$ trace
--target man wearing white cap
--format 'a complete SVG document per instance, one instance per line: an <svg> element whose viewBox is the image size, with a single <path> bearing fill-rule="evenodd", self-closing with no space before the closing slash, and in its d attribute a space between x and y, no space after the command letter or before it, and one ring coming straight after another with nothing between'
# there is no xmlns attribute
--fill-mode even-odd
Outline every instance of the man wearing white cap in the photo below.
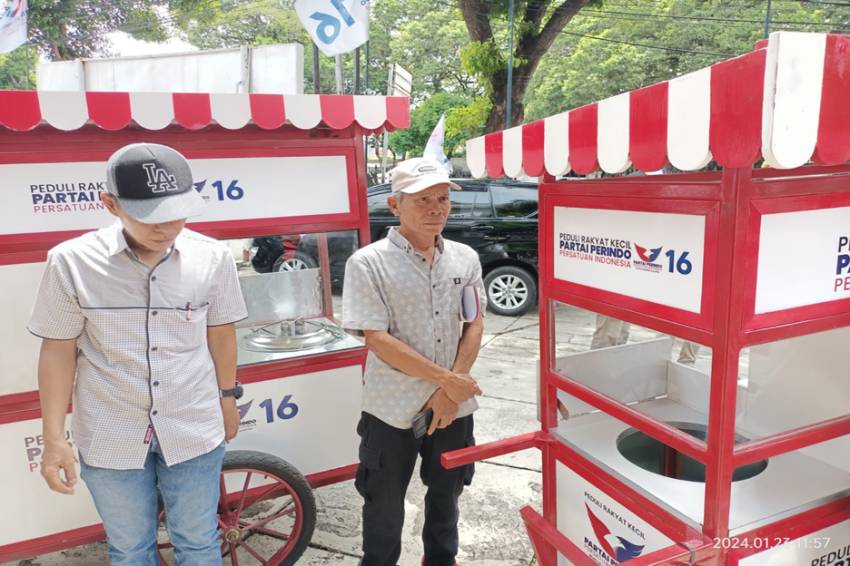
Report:
<svg viewBox="0 0 850 566"><path fill-rule="evenodd" d="M236 345L234 323L247 315L231 253L223 244L183 228L187 218L201 214L205 204L193 186L189 164L176 150L158 144L132 144L114 152L107 165L107 193L100 195L105 206L118 220L112 226L66 241L50 251L28 330L42 339L38 373L43 422L44 452L40 471L51 489L66 494L73 493L77 475L74 451L65 438L65 415L73 392L73 440L79 450L81 473L105 526L111 565L158 566L157 541L160 497L167 516L166 522L178 565L205 566L221 563L216 516L224 441L235 437L240 422L236 405L241 389L236 382Z"/></svg>
<svg viewBox="0 0 850 566"><path fill-rule="evenodd" d="M355 485L363 499L363 566L394 566L400 557L405 495L417 460L421 456L420 476L427 488L422 536L424 548L423 566L453 566L458 549L458 499L465 485L470 484L474 470L472 465L448 471L440 465L441 453L474 445L472 412L478 407L474 396L482 393L470 372L479 350L483 331L482 313L485 305L481 266L476 251L465 245L441 238L451 206L448 190L461 188L450 181L444 168L431 159L419 158L405 161L394 170L389 207L400 220L400 227L391 229L387 237L356 252L347 262L343 295L343 323L346 328L364 335L369 352L365 369L362 414L357 430L361 440Z"/></svg>

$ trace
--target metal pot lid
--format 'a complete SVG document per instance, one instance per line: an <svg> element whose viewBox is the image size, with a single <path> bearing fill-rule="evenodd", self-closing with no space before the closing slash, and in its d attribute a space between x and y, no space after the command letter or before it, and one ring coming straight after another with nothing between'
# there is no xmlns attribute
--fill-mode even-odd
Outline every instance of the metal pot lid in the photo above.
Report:
<svg viewBox="0 0 850 566"><path fill-rule="evenodd" d="M250 351L261 352L287 352L305 350L317 348L341 339L345 335L338 327L320 322L296 319L279 321L255 329L250 333L242 337L241 341L244 348Z"/></svg>

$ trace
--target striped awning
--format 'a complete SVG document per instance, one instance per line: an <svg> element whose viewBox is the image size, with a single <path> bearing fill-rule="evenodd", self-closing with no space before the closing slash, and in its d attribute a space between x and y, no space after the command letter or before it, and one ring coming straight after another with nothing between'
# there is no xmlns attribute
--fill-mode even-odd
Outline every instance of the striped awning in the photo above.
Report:
<svg viewBox="0 0 850 566"><path fill-rule="evenodd" d="M27 131L44 124L63 131L76 130L88 124L94 124L106 130L119 130L135 125L148 130L159 130L174 124L193 131L215 124L227 129L239 129L251 124L270 130L287 125L306 130L322 125L332 129L344 129L354 124L370 132L410 127L409 100L405 97L309 95L169 93L22 91L0 91L0 126L16 131Z"/></svg>
<svg viewBox="0 0 850 566"><path fill-rule="evenodd" d="M475 177L538 176L546 172L556 177L572 171L584 175L600 170L610 174L622 173L630 167L649 172L660 170L668 164L682 171L698 170L714 160L724 167L748 167L763 157L772 168L795 168L812 161L823 164L839 164L850 160L850 35L777 32L757 50L686 75L527 124L470 140L466 143L468 164Z"/></svg>

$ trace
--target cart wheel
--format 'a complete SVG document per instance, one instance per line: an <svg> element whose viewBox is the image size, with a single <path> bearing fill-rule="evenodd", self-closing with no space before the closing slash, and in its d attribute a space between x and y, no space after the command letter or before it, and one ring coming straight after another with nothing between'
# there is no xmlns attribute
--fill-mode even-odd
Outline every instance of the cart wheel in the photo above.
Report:
<svg viewBox="0 0 850 566"><path fill-rule="evenodd" d="M222 564L233 566L255 565L272 566L293 566L301 556L311 540L316 521L316 505L310 486L301 474L289 463L273 455L252 451L229 451L225 454L221 479L221 498L219 506L218 520L221 536ZM160 564L173 564L172 545L161 537L159 542ZM166 529L160 528L161 536Z"/></svg>

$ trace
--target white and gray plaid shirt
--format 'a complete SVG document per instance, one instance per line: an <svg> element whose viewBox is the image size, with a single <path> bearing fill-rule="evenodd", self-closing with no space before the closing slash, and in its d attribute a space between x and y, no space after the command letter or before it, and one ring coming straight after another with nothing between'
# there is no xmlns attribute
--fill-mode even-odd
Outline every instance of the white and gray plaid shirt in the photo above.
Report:
<svg viewBox="0 0 850 566"><path fill-rule="evenodd" d="M482 314L486 305L480 261L476 252L467 245L439 238L432 265L393 227L386 238L358 250L348 261L345 272L343 299L343 324L346 329L357 331L369 330L386 331L441 367L451 368L455 360L462 334L461 297L464 286L473 285L478 289L479 307ZM370 351L366 361L362 410L397 428L411 428L413 418L422 408L437 388L434 383L399 372ZM468 416L478 407L474 398L461 404L457 417Z"/></svg>
<svg viewBox="0 0 850 566"><path fill-rule="evenodd" d="M50 339L76 339L78 348L76 381L74 391L73 438L88 465L113 469L142 469L154 433L166 463L170 466L210 452L225 439L217 380L206 338L207 327L232 323L247 316L233 258L225 245L184 228L166 257L152 269L139 260L127 245L120 223L65 242L51 249L28 329L37 336Z"/></svg>

